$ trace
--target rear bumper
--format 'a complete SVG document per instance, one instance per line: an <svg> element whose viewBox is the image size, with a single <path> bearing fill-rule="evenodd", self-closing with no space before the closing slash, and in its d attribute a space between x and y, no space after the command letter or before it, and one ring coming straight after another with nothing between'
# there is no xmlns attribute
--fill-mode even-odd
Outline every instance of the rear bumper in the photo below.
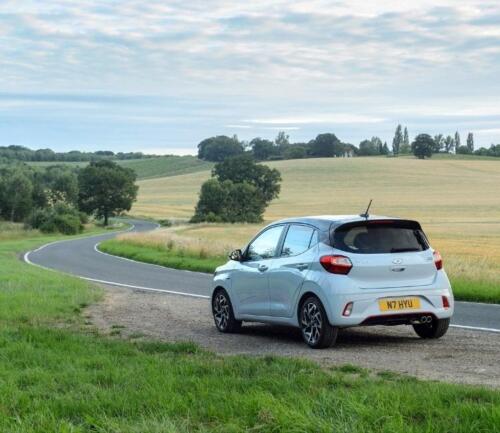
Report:
<svg viewBox="0 0 500 433"><path fill-rule="evenodd" d="M358 326L407 324L418 321L423 316L432 316L433 318L442 319L452 317L454 310L454 300L451 290L447 289L407 290L373 291L354 294L336 294L330 303L329 319L332 325L342 327ZM416 309L409 309L386 311L381 311L379 301L385 298L408 298L406 297L420 298L420 308ZM352 311L349 316L343 316L344 307L351 302L353 303ZM448 297L449 308L444 308L442 296Z"/></svg>

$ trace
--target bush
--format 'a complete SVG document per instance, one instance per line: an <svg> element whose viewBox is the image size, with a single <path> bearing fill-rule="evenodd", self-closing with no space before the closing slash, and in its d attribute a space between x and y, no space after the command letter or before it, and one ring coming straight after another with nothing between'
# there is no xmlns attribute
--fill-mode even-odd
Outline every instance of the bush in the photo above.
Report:
<svg viewBox="0 0 500 433"><path fill-rule="evenodd" d="M163 227L171 227L173 224L171 220L167 219L160 219L159 221L158 219L158 224Z"/></svg>
<svg viewBox="0 0 500 433"><path fill-rule="evenodd" d="M456 153L459 154L472 154L472 152L470 148L464 145L461 145L463 146L459 146L456 150Z"/></svg>
<svg viewBox="0 0 500 433"><path fill-rule="evenodd" d="M82 219L85 220L81 212L66 204L62 203L55 204L55 206L43 209L37 209L33 214L28 224L33 228L38 229L45 233L51 233L58 232L69 235L80 233L83 229ZM88 217L86 219L88 222Z"/></svg>

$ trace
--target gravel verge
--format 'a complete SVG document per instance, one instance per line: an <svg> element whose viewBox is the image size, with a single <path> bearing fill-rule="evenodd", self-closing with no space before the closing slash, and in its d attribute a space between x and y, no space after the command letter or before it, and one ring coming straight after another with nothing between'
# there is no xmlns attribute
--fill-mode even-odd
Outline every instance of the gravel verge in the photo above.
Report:
<svg viewBox="0 0 500 433"><path fill-rule="evenodd" d="M451 328L441 340L423 340L417 337L412 328L407 326L352 328L341 332L336 346L325 350L311 350L303 342L297 329L257 324L245 324L239 334L228 335L219 333L215 328L212 319L208 300L172 295L132 290L120 287L104 286L106 293L103 302L90 306L86 311L86 315L101 332L126 338L141 338L165 341L192 341L207 349L223 355L275 355L310 359L326 366L352 364L380 371L390 371L406 374L420 378L467 384L484 385L500 389L500 334L477 332Z"/></svg>

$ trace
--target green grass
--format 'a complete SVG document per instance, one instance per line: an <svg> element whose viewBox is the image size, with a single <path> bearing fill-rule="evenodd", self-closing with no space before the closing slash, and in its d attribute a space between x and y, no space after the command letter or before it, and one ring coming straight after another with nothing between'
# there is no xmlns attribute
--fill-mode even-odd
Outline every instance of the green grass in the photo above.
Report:
<svg viewBox="0 0 500 433"><path fill-rule="evenodd" d="M165 344L156 342L128 341L98 334L84 324L80 312L84 306L99 299L101 291L81 280L24 264L18 258L18 253L58 238L29 233L30 238L4 238L0 244L0 431L12 433L59 432L118 432L122 433L163 432L381 432L486 432L500 432L500 391L423 381L390 373L375 374L351 365L327 370L311 362L277 357L221 357L202 350L190 343Z"/></svg>
<svg viewBox="0 0 500 433"><path fill-rule="evenodd" d="M117 162L124 167L132 168L136 173L139 179L143 179L161 177L166 177L197 172L211 169L214 164L200 160L194 156L189 155L185 156L166 156L151 158L132 160L125 160Z"/></svg>
<svg viewBox="0 0 500 433"><path fill-rule="evenodd" d="M183 156L169 155L150 158L125 160L117 160L116 162L121 165L132 169L136 172L138 179L143 179L172 176L197 172L211 169L213 165L212 163L200 160L197 157L189 155ZM29 162L30 165L43 167L55 165L69 165L75 167L83 167L87 165L87 162Z"/></svg>
<svg viewBox="0 0 500 433"><path fill-rule="evenodd" d="M115 239L110 239L99 244L99 250L111 254L147 263L154 264L176 269L180 269L203 272L213 273L216 267L226 262L227 256L201 256L198 254L191 254L178 250L152 246L141 246Z"/></svg>

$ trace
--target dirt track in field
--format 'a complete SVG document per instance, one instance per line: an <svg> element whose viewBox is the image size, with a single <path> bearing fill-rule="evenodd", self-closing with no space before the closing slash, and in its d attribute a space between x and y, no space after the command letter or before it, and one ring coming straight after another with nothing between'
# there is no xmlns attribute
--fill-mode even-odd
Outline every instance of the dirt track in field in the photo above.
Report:
<svg viewBox="0 0 500 433"><path fill-rule="evenodd" d="M180 296L138 291L122 288L107 286L104 302L88 307L86 314L94 325L102 332L112 334L119 333L122 337L147 338L164 341L192 341L209 350L222 354L274 355L306 358L327 365L353 364L376 370L387 370L411 375L419 378L469 384L477 384L500 388L500 334L468 331L451 328L441 340L422 340L415 335L412 328L404 326L390 327L354 328L342 331L335 347L324 350L311 350L303 343L299 331L294 329L257 324L245 324L239 334L233 335L221 334L215 329L210 312L208 300Z"/></svg>

